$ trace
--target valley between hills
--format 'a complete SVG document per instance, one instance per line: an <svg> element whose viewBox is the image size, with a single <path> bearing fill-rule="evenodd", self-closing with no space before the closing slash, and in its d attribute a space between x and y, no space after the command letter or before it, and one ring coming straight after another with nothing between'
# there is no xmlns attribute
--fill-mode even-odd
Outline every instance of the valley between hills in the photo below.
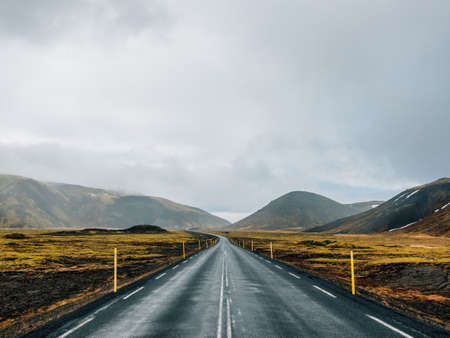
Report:
<svg viewBox="0 0 450 338"><path fill-rule="evenodd" d="M86 304L110 292L112 282L111 263L113 247L119 249L119 282L124 286L166 267L181 258L183 240L188 254L205 248L205 240L211 238L205 232L223 235L250 251L252 241L254 251L270 258L270 243L272 243L274 258L312 275L328 280L345 289L350 290L350 250L355 256L357 295L377 301L397 310L449 329L450 316L450 178L444 178L419 186L409 188L386 201L373 201L343 204L314 193L302 191L291 192L276 199L244 219L232 224L203 210L155 197L125 195L104 190L63 184L47 183L21 177L0 175L0 287L3 302L0 314L0 334L15 335L25 333ZM138 223L142 226L128 228Z"/></svg>

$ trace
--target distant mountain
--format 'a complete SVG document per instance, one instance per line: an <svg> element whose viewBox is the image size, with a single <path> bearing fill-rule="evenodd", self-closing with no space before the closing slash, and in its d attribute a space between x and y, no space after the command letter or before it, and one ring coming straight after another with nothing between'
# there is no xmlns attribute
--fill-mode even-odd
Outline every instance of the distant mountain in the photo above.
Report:
<svg viewBox="0 0 450 338"><path fill-rule="evenodd" d="M345 205L318 194L302 191L295 191L284 195L275 200L256 212L232 225L231 228L236 229L286 229L305 230L321 224L324 224L333 220L358 213L361 208L368 208L364 203L358 203L349 205Z"/></svg>
<svg viewBox="0 0 450 338"><path fill-rule="evenodd" d="M432 234L446 234L450 233L449 225L450 221L450 178L443 178L431 183L405 190L388 201L375 208L359 214L334 221L324 225L313 228L309 231L316 232L345 233L371 233L387 231L415 231L426 232Z"/></svg>
<svg viewBox="0 0 450 338"><path fill-rule="evenodd" d="M229 225L228 221L208 213L200 209L180 204L158 197L127 195L120 193L68 184L46 183L23 177L7 175L0 175L0 227L25 227L40 228L102 226L117 228L123 228L139 224L153 224L172 229L213 228L220 228Z"/></svg>

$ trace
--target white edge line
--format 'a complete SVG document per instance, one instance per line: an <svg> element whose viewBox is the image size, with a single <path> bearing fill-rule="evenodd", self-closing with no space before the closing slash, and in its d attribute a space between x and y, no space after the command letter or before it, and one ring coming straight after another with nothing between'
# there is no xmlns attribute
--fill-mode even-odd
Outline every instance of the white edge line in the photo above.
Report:
<svg viewBox="0 0 450 338"><path fill-rule="evenodd" d="M164 276L165 274L166 276L166 273L162 273L162 274L155 278L156 280Z"/></svg>
<svg viewBox="0 0 450 338"><path fill-rule="evenodd" d="M76 326L70 330L59 336L58 338L63 338L69 335L81 327L94 319L94 317L90 317Z"/></svg>
<svg viewBox="0 0 450 338"><path fill-rule="evenodd" d="M141 287L136 290L127 295L128 296L123 297L124 300L128 299L130 297L136 293L142 290L143 289L145 288L143 287Z"/></svg>
<svg viewBox="0 0 450 338"><path fill-rule="evenodd" d="M107 305L106 305L95 311L94 314L96 314L106 309L112 305L112 303Z"/></svg>
<svg viewBox="0 0 450 338"><path fill-rule="evenodd" d="M102 307L94 312L94 315L106 309L117 302L119 300L118 298L108 304Z"/></svg>
<svg viewBox="0 0 450 338"><path fill-rule="evenodd" d="M330 296L331 297L336 298L336 296L325 290L315 285L313 285L313 287Z"/></svg>
<svg viewBox="0 0 450 338"><path fill-rule="evenodd" d="M390 325L379 319L368 314L366 314L366 316L377 322L390 329L396 332L404 337L410 338L414 338L413 337L398 329Z"/></svg>
<svg viewBox="0 0 450 338"><path fill-rule="evenodd" d="M300 279L300 277L294 274L289 272L289 276L290 275L298 279Z"/></svg>
<svg viewBox="0 0 450 338"><path fill-rule="evenodd" d="M178 269L178 265L177 265L173 267L172 270L176 269L177 267Z"/></svg>

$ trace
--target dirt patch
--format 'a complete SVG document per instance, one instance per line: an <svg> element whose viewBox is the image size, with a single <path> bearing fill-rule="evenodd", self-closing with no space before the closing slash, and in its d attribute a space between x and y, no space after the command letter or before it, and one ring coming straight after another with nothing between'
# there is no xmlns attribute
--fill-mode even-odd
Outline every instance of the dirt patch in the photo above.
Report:
<svg viewBox="0 0 450 338"><path fill-rule="evenodd" d="M28 238L27 236L21 233L10 233L12 234L7 234L3 236L3 237L7 239L20 240Z"/></svg>
<svg viewBox="0 0 450 338"><path fill-rule="evenodd" d="M416 290L426 294L439 292L438 293L446 297L450 297L450 276L447 266L438 264L392 264L380 266L370 271L366 279L373 282L371 284L379 286L388 286L392 288L410 290Z"/></svg>

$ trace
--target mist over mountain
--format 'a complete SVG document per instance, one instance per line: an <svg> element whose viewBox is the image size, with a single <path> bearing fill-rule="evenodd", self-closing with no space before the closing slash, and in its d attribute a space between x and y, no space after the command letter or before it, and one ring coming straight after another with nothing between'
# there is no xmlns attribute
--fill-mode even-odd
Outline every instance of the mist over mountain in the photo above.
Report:
<svg viewBox="0 0 450 338"><path fill-rule="evenodd" d="M344 204L351 207L358 213L366 211L374 208L378 206L383 203L385 202L383 201L369 201L365 202L360 202L348 204Z"/></svg>
<svg viewBox="0 0 450 338"><path fill-rule="evenodd" d="M138 224L153 224L172 229L211 228L223 227L229 225L228 221L200 209L176 203L163 198L139 195L130 195L99 189L67 184L55 183L46 183L24 177L8 175L0 175L0 227L19 227L42 228L96 226L123 228Z"/></svg>
<svg viewBox="0 0 450 338"><path fill-rule="evenodd" d="M361 210L369 208L379 202L367 202L351 204L342 204L321 195L304 191L294 191L281 196L249 216L233 224L231 227L235 229L279 229L306 230L318 225L361 212Z"/></svg>
<svg viewBox="0 0 450 338"><path fill-rule="evenodd" d="M394 231L407 232L418 231L433 234L450 234L450 178L442 178L433 182L408 189L398 194L386 202L375 208L359 214L334 221L322 226L315 227L309 231L318 232L341 233L371 233L387 231L394 232Z"/></svg>

